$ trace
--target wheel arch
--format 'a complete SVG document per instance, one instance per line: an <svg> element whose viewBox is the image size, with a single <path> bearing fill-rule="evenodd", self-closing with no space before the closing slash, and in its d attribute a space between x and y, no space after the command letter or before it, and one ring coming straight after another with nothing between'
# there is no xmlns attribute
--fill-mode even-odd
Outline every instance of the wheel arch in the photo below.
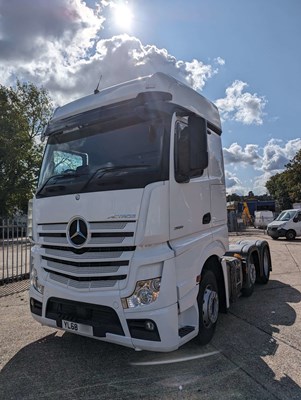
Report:
<svg viewBox="0 0 301 400"><path fill-rule="evenodd" d="M224 313L227 311L226 290L224 273L220 259L217 255L211 255L205 262L202 269L201 276L202 277L207 270L211 270L214 274L216 278L218 289L219 298L220 306L220 311Z"/></svg>

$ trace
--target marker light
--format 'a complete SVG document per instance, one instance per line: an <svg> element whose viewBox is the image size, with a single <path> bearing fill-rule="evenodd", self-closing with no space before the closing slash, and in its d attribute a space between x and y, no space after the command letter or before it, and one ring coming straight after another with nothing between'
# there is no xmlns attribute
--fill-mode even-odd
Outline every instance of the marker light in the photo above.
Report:
<svg viewBox="0 0 301 400"><path fill-rule="evenodd" d="M36 268L32 268L30 280L31 281L31 285L41 294L43 294L44 290L44 286L40 284L38 278L38 274Z"/></svg>

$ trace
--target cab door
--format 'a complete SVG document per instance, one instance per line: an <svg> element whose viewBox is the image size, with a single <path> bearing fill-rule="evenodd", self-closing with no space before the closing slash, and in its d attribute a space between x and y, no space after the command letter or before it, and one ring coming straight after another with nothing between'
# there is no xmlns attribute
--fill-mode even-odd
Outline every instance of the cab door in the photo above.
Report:
<svg viewBox="0 0 301 400"><path fill-rule="evenodd" d="M200 117L190 117L186 118L175 118L173 122L174 123L173 150L171 155L170 182L170 240L198 233L206 235L210 235L211 222L211 203L210 184L208 174L207 126L206 121Z"/></svg>

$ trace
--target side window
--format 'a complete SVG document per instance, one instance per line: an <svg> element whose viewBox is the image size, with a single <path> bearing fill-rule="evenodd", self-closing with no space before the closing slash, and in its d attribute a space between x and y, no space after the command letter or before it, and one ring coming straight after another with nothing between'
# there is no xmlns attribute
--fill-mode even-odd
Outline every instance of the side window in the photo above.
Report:
<svg viewBox="0 0 301 400"><path fill-rule="evenodd" d="M60 174L65 172L69 170L74 171L79 167L81 167L87 165L87 155L79 153L71 152L54 151L53 154L53 174Z"/></svg>
<svg viewBox="0 0 301 400"><path fill-rule="evenodd" d="M188 117L188 124L181 121L177 121L175 129L175 178L178 183L183 183L188 182L192 178L201 176L208 165L207 134L207 126L206 122L202 117Z"/></svg>

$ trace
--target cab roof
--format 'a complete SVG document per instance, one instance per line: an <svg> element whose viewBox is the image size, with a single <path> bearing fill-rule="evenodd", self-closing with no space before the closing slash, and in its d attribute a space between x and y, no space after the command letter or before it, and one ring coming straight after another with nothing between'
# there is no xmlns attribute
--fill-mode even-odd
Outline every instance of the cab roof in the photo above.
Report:
<svg viewBox="0 0 301 400"><path fill-rule="evenodd" d="M165 92L171 95L171 103L176 104L204 118L214 126L217 131L221 133L221 123L219 113L217 107L203 96L188 86L180 82L169 75L159 72L152 75L132 80L101 90L97 93L76 100L56 109L51 121L52 124L58 120L67 118L71 116L95 109L135 98L140 94L155 91Z"/></svg>

